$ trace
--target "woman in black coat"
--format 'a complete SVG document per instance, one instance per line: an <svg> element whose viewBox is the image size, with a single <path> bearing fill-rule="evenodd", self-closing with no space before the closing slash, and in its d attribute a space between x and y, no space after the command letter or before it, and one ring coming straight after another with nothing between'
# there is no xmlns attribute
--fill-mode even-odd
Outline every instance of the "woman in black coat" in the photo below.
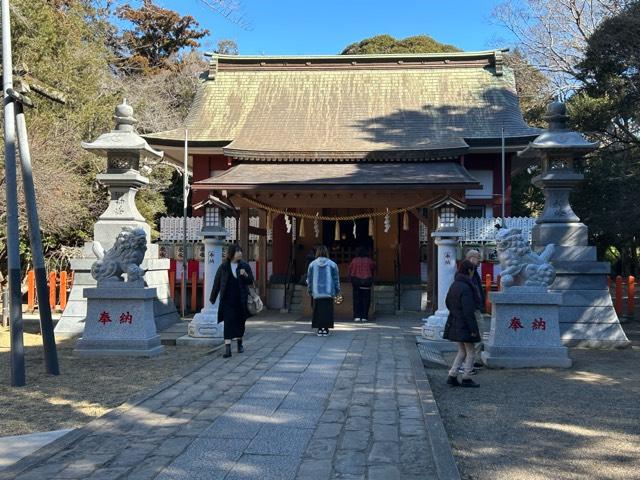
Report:
<svg viewBox="0 0 640 480"><path fill-rule="evenodd" d="M246 320L250 315L247 305L248 295L248 287L254 283L254 278L250 266L242 260L242 248L237 245L231 245L227 251L226 258L217 270L212 290L210 296L210 301L213 305L220 294L220 303L218 309L218 323L224 322L224 337L225 349L224 358L231 358L231 341L236 338L238 352L242 354Z"/></svg>
<svg viewBox="0 0 640 480"><path fill-rule="evenodd" d="M443 338L457 342L458 348L458 353L449 372L447 383L452 386L475 387L480 386L469 377L473 369L474 353L474 344L480 341L479 330L475 315L476 305L474 287L472 280L475 270L475 265L466 259L460 266L446 297L446 306L450 313L443 334ZM458 372L461 365L463 366L463 372L462 382L458 382Z"/></svg>

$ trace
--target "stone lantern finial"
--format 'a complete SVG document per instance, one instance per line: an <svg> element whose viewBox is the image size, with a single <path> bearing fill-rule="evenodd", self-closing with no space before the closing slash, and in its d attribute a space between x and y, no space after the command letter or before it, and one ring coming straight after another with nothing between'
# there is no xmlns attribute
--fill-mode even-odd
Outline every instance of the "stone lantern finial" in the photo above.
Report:
<svg viewBox="0 0 640 480"><path fill-rule="evenodd" d="M567 124L568 118L566 111L566 105L562 102L556 100L550 103L547 107L546 115L543 117L548 123L548 131L559 131L568 130Z"/></svg>
<svg viewBox="0 0 640 480"><path fill-rule="evenodd" d="M125 97L122 104L117 105L115 109L115 113L113 117L116 123L115 131L124 131L131 132L135 131L134 126L138 121L133 116L133 107L127 103L127 99Z"/></svg>

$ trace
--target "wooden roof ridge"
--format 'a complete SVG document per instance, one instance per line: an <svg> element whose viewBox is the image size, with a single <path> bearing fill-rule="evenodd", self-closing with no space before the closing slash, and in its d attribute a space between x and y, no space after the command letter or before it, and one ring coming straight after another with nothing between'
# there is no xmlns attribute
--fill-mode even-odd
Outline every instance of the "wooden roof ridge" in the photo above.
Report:
<svg viewBox="0 0 640 480"><path fill-rule="evenodd" d="M502 75L503 54L509 51L508 47L500 49L477 51L390 54L325 55L230 55L205 52L206 56L210 57L210 68L207 80L214 80L216 71L227 70L235 71L274 70L319 70L348 69L352 70L363 69L404 69L427 68L477 67L494 66L496 75Z"/></svg>

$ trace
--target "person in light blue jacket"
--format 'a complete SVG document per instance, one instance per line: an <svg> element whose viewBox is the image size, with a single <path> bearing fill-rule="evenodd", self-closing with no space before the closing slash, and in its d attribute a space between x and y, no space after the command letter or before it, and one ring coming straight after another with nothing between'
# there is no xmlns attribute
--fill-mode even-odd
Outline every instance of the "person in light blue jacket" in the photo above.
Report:
<svg viewBox="0 0 640 480"><path fill-rule="evenodd" d="M330 328L334 328L334 298L340 294L340 286L339 271L336 263L329 259L329 254L326 246L320 245L316 250L316 258L308 267L307 277L308 291L313 300L313 307L312 328L317 329L317 336L328 336Z"/></svg>

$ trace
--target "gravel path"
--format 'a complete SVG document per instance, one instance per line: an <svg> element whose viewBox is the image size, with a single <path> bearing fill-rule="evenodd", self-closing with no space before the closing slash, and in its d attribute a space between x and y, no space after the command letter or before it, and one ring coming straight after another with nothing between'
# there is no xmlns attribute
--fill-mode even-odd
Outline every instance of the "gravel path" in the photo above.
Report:
<svg viewBox="0 0 640 480"><path fill-rule="evenodd" d="M619 479L640 479L640 347L636 345L631 349L620 351L605 351L573 349L569 352L575 366L567 370L538 369L524 370L481 370L475 380L482 385L479 389L449 388L445 383L447 373L445 368L432 366L426 369L463 478L476 480ZM447 354L446 359L450 362L453 358Z"/></svg>

